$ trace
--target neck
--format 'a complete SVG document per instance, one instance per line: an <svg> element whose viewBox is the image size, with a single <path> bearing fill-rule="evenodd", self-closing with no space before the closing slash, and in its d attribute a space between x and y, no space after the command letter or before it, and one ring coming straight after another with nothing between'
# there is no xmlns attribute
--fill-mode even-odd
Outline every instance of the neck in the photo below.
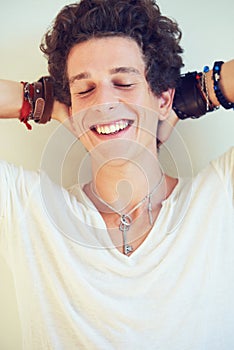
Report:
<svg viewBox="0 0 234 350"><path fill-rule="evenodd" d="M156 220L161 208L161 203L171 193L177 182L176 180L164 175L157 160L157 158L154 162L138 165L140 163L130 162L109 162L100 168L93 163L93 182L85 187L85 191L100 212L105 222L112 240L116 248L128 256L139 247L147 236L151 229L154 221ZM117 233L122 232L122 237Z"/></svg>
<svg viewBox="0 0 234 350"><path fill-rule="evenodd" d="M96 194L118 211L123 212L127 212L130 210L147 195L151 192L156 185L160 182L162 176L162 172L157 158L155 161L150 163L145 162L140 165L135 162L125 161L119 162L121 161L113 161L100 168L93 164L93 179L92 186ZM161 202L162 196L162 190L155 194L158 198L157 202Z"/></svg>

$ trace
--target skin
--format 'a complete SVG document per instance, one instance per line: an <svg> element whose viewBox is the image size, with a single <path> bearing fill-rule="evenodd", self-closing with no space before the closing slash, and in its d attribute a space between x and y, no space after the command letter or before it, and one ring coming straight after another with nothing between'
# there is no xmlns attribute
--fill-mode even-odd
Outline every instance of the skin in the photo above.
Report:
<svg viewBox="0 0 234 350"><path fill-rule="evenodd" d="M178 119L171 109L171 104L174 91L167 91L159 97L153 95L145 79L144 62L141 51L135 42L128 39L114 37L103 39L93 40L74 46L68 58L67 65L72 97L72 105L71 109L55 100L53 105L52 118L62 123L78 136L90 152L93 163L93 186L96 193L117 209L126 213L148 193L158 182L161 174L157 160L157 154L155 146L155 134L163 143L167 140ZM22 105L23 87L21 83L7 80L0 80L0 118L18 118ZM93 110L89 115L97 123L104 124L128 117L132 119L132 124L124 132L113 135L99 135L89 128L84 121L83 125L75 115L84 111L89 111ZM116 247L122 252L122 240L118 230L119 216L110 212L97 200L89 184L84 187L86 193L102 214L111 238ZM145 221L146 206L143 205L132 214L133 224L129 233L129 239L134 241L134 250L139 247L148 234L151 228ZM234 101L233 77L234 73L234 59L222 65L220 86L228 101ZM168 197L176 186L177 180L165 176L164 180L153 199L153 217L155 221L160 211L162 200ZM131 71L130 77L134 80L133 87L118 86L118 80L130 75L122 72L113 74L113 69L119 66L136 68L137 72ZM209 97L213 104L218 105L213 89L212 72L207 73L207 81ZM92 84L88 97L79 95L80 80L84 83L88 82ZM79 79L79 85L73 78L79 74L88 71L91 75L88 79ZM116 114L111 114L106 107L111 105L115 108L118 104L122 105L122 109L112 108ZM141 113L139 106L146 111L156 111L158 116L154 118L152 113ZM103 107L94 111L96 106ZM141 145L138 149L132 145ZM125 85L130 84L124 80ZM140 238L138 232L142 232Z"/></svg>
<svg viewBox="0 0 234 350"><path fill-rule="evenodd" d="M100 124L109 124L108 115L105 117L108 107L106 104L113 104L114 108L120 103L137 105L159 111L161 121L167 116L168 111L159 108L159 104L170 102L169 99L169 93L165 93L161 99L155 97L151 91L145 78L145 67L141 53L136 43L129 39L117 38L95 39L75 46L70 52L67 63L70 86L72 106L71 112L73 116L83 110L94 107L92 112L103 116ZM100 141L94 140L92 134L92 141L95 143ZM91 147L87 145L88 150ZM116 46L115 50L112 49Z"/></svg>
<svg viewBox="0 0 234 350"><path fill-rule="evenodd" d="M69 119L70 127L91 154L93 186L95 192L116 209L126 213L145 197L161 179L161 170L158 162L155 138L159 122L167 120L170 116L174 91L170 89L158 97L151 90L145 77L145 66L142 54L136 42L128 38L116 37L94 39L75 45L70 51L67 61L67 73L70 84L71 100L72 104ZM83 189L100 211L115 245L122 251L121 243L118 228L119 218L117 214L103 209L103 205L97 200L89 184ZM141 244L148 234L151 228L141 214L146 212L146 205L143 205L132 214L134 222L130 231L129 237L133 242L134 250ZM155 220L160 210L162 201L169 196L178 181L166 176L153 198L153 216ZM97 133L97 127L106 127L110 129L117 124L126 121L130 122L124 130L115 133L101 134ZM139 232L143 233L139 238Z"/></svg>

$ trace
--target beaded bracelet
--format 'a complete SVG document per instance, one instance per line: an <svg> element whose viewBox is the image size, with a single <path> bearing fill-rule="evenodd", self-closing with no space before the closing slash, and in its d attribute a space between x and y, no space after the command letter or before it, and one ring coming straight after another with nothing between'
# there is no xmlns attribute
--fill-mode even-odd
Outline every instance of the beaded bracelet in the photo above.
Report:
<svg viewBox="0 0 234 350"><path fill-rule="evenodd" d="M207 105L207 112L213 111L219 109L219 106L215 106L212 102L209 97L209 94L207 80L207 73L209 72L209 68L208 66L204 66L202 74L202 79L201 88L205 96Z"/></svg>
<svg viewBox="0 0 234 350"><path fill-rule="evenodd" d="M225 109L229 109L234 108L234 103L230 102L227 101L221 90L219 85L221 68L224 62L222 61L216 61L215 63L214 61L213 72L213 76L214 86L214 91L218 101L219 101L220 105L222 105Z"/></svg>

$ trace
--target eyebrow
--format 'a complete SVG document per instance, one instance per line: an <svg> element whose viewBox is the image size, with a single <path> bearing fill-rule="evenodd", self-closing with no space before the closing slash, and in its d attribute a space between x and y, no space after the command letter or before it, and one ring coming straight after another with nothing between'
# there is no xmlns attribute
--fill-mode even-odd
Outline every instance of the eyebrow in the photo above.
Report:
<svg viewBox="0 0 234 350"><path fill-rule="evenodd" d="M115 67L117 68L113 68L110 70L110 74L112 75L120 73L131 74L141 75L140 71L137 69L133 67ZM91 74L87 72L83 72L78 74L74 76L73 76L69 79L69 83L72 84L77 80L91 79Z"/></svg>
<svg viewBox="0 0 234 350"><path fill-rule="evenodd" d="M91 76L89 73L85 72L81 73L80 73L74 76L73 76L69 79L69 83L72 84L77 80L89 79Z"/></svg>
<svg viewBox="0 0 234 350"><path fill-rule="evenodd" d="M123 73L129 73L127 74L131 73L135 74L140 75L140 71L137 69L133 67L116 67L118 68L114 68L110 70L111 75L112 74Z"/></svg>

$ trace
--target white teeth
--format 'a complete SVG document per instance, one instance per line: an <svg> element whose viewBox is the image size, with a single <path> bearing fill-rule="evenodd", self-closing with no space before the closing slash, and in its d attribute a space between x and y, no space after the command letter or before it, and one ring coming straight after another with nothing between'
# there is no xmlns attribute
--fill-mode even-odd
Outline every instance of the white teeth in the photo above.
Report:
<svg viewBox="0 0 234 350"><path fill-rule="evenodd" d="M113 124L107 125L97 125L95 128L98 134L109 134L117 132L126 128L129 124L127 121L120 121Z"/></svg>
<svg viewBox="0 0 234 350"><path fill-rule="evenodd" d="M109 134L110 132L110 130L108 126L104 126L104 130L105 134Z"/></svg>
<svg viewBox="0 0 234 350"><path fill-rule="evenodd" d="M110 129L110 132L115 132L117 128L116 129L114 125L111 125L109 129Z"/></svg>

